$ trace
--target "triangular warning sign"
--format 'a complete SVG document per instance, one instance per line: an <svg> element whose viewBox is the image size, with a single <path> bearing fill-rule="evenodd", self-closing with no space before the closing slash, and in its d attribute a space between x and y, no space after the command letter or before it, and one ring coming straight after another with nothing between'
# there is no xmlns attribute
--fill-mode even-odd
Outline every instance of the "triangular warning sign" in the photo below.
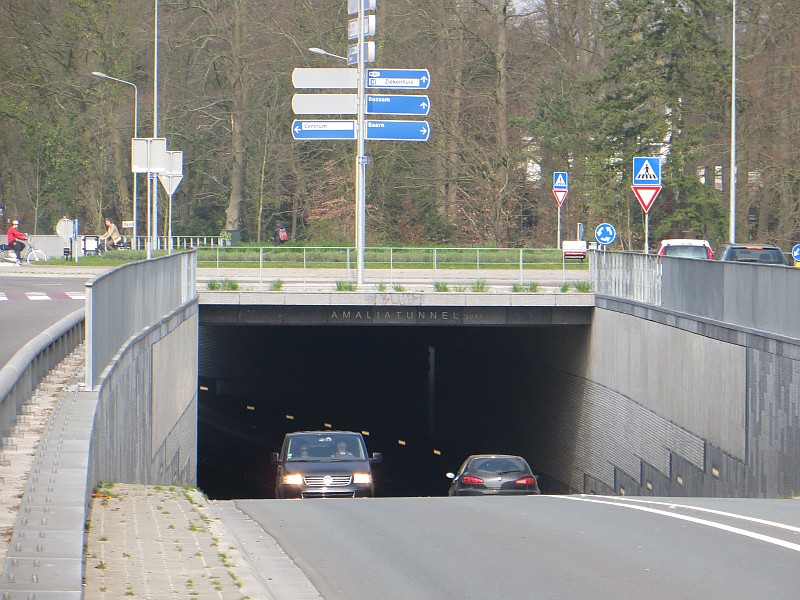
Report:
<svg viewBox="0 0 800 600"><path fill-rule="evenodd" d="M663 186L640 186L630 186L636 196L644 212L647 213Z"/></svg>
<svg viewBox="0 0 800 600"><path fill-rule="evenodd" d="M567 184L562 174L558 172L554 185L555 188L563 188L567 187Z"/></svg>
<svg viewBox="0 0 800 600"><path fill-rule="evenodd" d="M652 181L657 182L659 179L658 175L656 171L651 164L649 159L644 161L639 171L635 176L635 180L640 181Z"/></svg>
<svg viewBox="0 0 800 600"><path fill-rule="evenodd" d="M561 206L568 192L567 190L561 190L553 189L553 193L557 201L559 207Z"/></svg>

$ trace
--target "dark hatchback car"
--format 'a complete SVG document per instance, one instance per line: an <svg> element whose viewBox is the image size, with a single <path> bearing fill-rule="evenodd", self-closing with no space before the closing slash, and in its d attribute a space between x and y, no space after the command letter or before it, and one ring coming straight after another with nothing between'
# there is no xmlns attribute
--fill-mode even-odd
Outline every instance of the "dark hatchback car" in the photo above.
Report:
<svg viewBox="0 0 800 600"><path fill-rule="evenodd" d="M788 266L788 262L781 249L777 246L769 244L757 244L753 243L741 244L735 244L727 243L718 249L716 256L718 260L733 262L742 262L767 264Z"/></svg>
<svg viewBox="0 0 800 600"><path fill-rule="evenodd" d="M448 494L450 496L504 495L528 495L540 493L537 478L532 472L530 467L523 457L512 455L504 455L484 454L469 456L462 465L456 474L448 473L447 475L452 481Z"/></svg>
<svg viewBox="0 0 800 600"><path fill-rule="evenodd" d="M341 431L306 431L286 434L280 453L271 454L271 461L277 468L275 498L338 498L371 497L375 494L372 474L372 464L382 461L382 455L376 452L370 458L363 437L360 433Z"/></svg>

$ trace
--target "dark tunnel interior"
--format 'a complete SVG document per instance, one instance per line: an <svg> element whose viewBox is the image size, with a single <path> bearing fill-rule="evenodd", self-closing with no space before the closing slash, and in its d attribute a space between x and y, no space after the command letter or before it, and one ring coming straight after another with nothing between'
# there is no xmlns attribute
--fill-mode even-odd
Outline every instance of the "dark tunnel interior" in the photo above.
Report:
<svg viewBox="0 0 800 600"><path fill-rule="evenodd" d="M552 343L570 329L578 331L578 340L586 333L583 327L453 327L251 326L200 326L198 433L198 485L211 499L274 498L274 468L269 461L270 452L278 451L285 432L323 429L363 431L370 452L381 452L384 460L374 468L376 496L446 496L450 481L445 472L456 471L467 455L478 453L523 454L539 477L543 493L548 491L547 474L537 469L537 456L526 455L530 438L537 436L537 373L552 349Z"/></svg>

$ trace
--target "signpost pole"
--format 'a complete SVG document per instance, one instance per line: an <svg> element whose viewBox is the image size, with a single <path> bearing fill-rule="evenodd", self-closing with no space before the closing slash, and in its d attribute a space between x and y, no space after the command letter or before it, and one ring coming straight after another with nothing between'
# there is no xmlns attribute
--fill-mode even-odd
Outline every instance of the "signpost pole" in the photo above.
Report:
<svg viewBox="0 0 800 600"><path fill-rule="evenodd" d="M366 171L365 140L365 94L364 17L364 0L359 0L357 17L358 21L358 39L357 90L357 134L356 171L355 241L357 257L357 285L362 285L364 281L364 268L366 225Z"/></svg>

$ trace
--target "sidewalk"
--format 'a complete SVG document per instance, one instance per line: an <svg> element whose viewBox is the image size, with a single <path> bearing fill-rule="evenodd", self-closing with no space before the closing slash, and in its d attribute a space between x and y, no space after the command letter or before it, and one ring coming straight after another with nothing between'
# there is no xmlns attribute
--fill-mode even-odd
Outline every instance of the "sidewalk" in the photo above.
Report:
<svg viewBox="0 0 800 600"><path fill-rule="evenodd" d="M155 600L181 598L200 599L301 600L321 598L312 584L274 540L230 501L209 501L195 488L108 484L95 491L85 525L82 521L83 510L75 505L63 510L55 497L64 495L63 483L54 482L55 472L70 479L77 476L65 453L63 469L51 464L52 474L48 474L43 457L57 447L56 438L71 438L75 432L53 427L54 416L63 412L74 386L71 382L82 367L82 348L68 357L37 389L0 448L0 565L4 565L0 596L5 600L36 598L107 600L134 597ZM37 487L54 501L52 509L40 505L31 495ZM83 554L83 575L81 596L80 561L63 560L71 547Z"/></svg>

